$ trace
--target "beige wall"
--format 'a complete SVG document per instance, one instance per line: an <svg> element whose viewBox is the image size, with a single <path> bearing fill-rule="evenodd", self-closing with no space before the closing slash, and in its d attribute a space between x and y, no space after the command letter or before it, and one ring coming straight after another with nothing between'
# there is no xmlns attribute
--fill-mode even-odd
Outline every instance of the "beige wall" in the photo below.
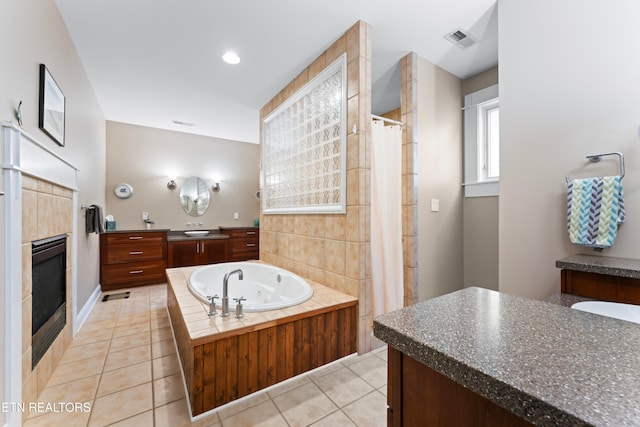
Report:
<svg viewBox="0 0 640 427"><path fill-rule="evenodd" d="M464 252L463 256L464 262L464 287L477 286L498 291L498 271L499 237L498 228L499 222L498 197L470 197L463 200L463 240Z"/></svg>
<svg viewBox="0 0 640 427"><path fill-rule="evenodd" d="M80 169L78 203L104 203L105 151L105 125L104 118L75 49L53 0L24 0L3 2L0 18L0 38L6 42L0 69L0 120L15 121L14 108L22 99L23 128L48 148ZM45 63L66 96L66 147L60 147L38 129L38 76L40 63ZM78 311L82 308L98 284L99 270L98 235L87 235L83 232L84 216L78 211L78 235L75 242L78 250ZM0 347L0 360L6 352ZM4 391L4 387L0 386L0 401Z"/></svg>
<svg viewBox="0 0 640 427"><path fill-rule="evenodd" d="M4 5L2 16L7 22L1 24L3 40L12 40L11 47L4 52L3 64L0 77L4 83L0 88L0 118L15 121L13 109L22 99L23 128L47 147L79 169L79 187L78 204L104 203L105 151L105 124L103 115L65 26L53 0L29 1L11 2ZM38 68L40 63L45 63L66 97L66 145L62 148L38 129ZM78 265L83 267L78 269L78 309L82 308L97 285L99 274L99 248L97 236L78 232ZM78 212L78 230L84 230L84 215Z"/></svg>
<svg viewBox="0 0 640 427"><path fill-rule="evenodd" d="M461 80L418 56L417 69L417 109L416 120L418 163L418 186L417 190L418 204L418 252L419 300L423 300L461 289L463 284L462 217L462 147ZM432 199L439 199L439 212L431 212L430 205Z"/></svg>
<svg viewBox="0 0 640 427"><path fill-rule="evenodd" d="M142 211L147 211L154 222L153 228L166 228L180 230L253 225L253 220L259 217L259 200L254 196L259 187L259 145L139 126L109 121L107 125L107 166L105 215L113 214L119 229L139 229L145 227L141 217ZM180 186L189 176L199 176L212 185L215 177L220 178L220 191L211 193L211 203L206 213L198 217L189 216L183 210L179 201ZM135 190L129 199L117 199L112 189L119 183L129 183ZM178 188L172 191L166 187L169 173L176 173ZM233 213L238 211L239 219L234 221ZM202 221L203 225L185 225Z"/></svg>
<svg viewBox="0 0 640 427"><path fill-rule="evenodd" d="M267 104L261 110L261 120L310 80L342 54L347 53L347 214L315 215L261 215L260 260L280 266L319 283L359 298L359 310L358 351L362 353L370 350L372 324L369 295L370 289L369 233L370 207L369 163L368 156L371 128L371 92L370 69L371 65L370 26L363 22L358 22L336 41ZM358 133L352 131L355 124Z"/></svg>
<svg viewBox="0 0 640 427"><path fill-rule="evenodd" d="M462 91L463 97L468 94L485 88L498 83L499 73L498 66L496 66L484 71L477 74L462 81Z"/></svg>
<svg viewBox="0 0 640 427"><path fill-rule="evenodd" d="M637 35L637 18L640 14L640 3L632 0L604 4L594 0L583 1L578 9L573 2L545 0L536 2L518 1L499 2L499 32L501 156L499 266L500 291L541 299L560 290L560 273L555 267L555 260L578 252L594 254L593 250L572 245L569 241L566 228L566 176L585 177L618 173L618 164L615 158L596 165L587 163L585 155L619 150L625 155L627 172L623 182L626 198L627 220L620 228L614 246L601 255L640 259L640 217L639 174L640 150L638 127L640 120L640 106L638 95L640 64L636 53L640 51L640 39Z"/></svg>
<svg viewBox="0 0 640 427"><path fill-rule="evenodd" d="M476 197L463 199L463 208L464 286L479 286L498 291L499 254L498 241L498 224L499 220L498 209L498 196L491 197ZM462 81L463 96L498 83L498 67L494 67Z"/></svg>

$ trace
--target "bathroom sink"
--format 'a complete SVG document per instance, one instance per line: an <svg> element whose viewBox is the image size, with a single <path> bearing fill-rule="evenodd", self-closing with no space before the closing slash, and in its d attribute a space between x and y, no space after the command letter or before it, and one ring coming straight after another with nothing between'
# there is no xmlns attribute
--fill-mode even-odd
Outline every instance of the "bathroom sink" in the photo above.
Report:
<svg viewBox="0 0 640 427"><path fill-rule="evenodd" d="M188 236L204 236L209 234L211 232L208 230L196 230L192 231L185 231L184 234Z"/></svg>
<svg viewBox="0 0 640 427"><path fill-rule="evenodd" d="M640 324L640 305L636 305L603 301L586 301L573 304L571 308L592 313L623 320Z"/></svg>

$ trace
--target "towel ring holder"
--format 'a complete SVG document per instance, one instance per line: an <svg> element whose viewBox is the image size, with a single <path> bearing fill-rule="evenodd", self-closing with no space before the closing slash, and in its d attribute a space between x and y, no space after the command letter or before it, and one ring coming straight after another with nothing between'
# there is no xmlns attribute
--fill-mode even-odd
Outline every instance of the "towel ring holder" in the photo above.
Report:
<svg viewBox="0 0 640 427"><path fill-rule="evenodd" d="M589 155L585 157L591 162L596 163L598 162L603 158L601 157L615 155L619 157L620 165L620 179L624 178L625 173L624 162L624 157L622 153L620 152L611 152L607 153Z"/></svg>

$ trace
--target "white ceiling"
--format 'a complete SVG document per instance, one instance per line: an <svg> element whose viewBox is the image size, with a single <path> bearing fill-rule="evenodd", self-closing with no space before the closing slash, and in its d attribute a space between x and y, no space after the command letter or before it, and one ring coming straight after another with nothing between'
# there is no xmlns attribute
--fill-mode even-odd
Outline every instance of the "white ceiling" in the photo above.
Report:
<svg viewBox="0 0 640 427"><path fill-rule="evenodd" d="M58 6L107 120L173 130L254 143L259 143L259 109L359 19L372 26L372 111L379 114L400 106L399 59L412 51L462 79L496 65L498 60L497 13L496 0L326 0L320 1L278 0L55 0ZM460 28L480 42L464 50L443 39L444 35ZM222 62L221 57L226 50L235 50L243 61L233 66ZM195 123L193 127L175 125L173 120Z"/></svg>

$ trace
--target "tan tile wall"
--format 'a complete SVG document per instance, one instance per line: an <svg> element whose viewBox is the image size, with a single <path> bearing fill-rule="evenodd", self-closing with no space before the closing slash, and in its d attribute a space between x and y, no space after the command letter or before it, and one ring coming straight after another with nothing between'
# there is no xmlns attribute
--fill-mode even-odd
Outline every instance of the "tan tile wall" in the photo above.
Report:
<svg viewBox="0 0 640 427"><path fill-rule="evenodd" d="M285 268L311 280L359 298L358 352L370 351L372 326L370 303L370 181L369 146L371 136L371 31L369 25L360 21L353 26L261 109L261 121L265 117L343 53L347 54L347 214L315 215L265 215L261 213L260 260ZM357 133L352 132L355 124Z"/></svg>
<svg viewBox="0 0 640 427"><path fill-rule="evenodd" d="M418 202L417 198L418 182L418 168L416 120L417 104L417 57L415 53L410 53L401 59L400 63L401 69L401 120L405 125L403 129L402 195L403 229L404 295L404 307L409 306L418 301L418 270L417 266L418 234Z"/></svg>
<svg viewBox="0 0 640 427"><path fill-rule="evenodd" d="M71 190L31 177L22 175L22 300L23 325L22 336L22 367L23 403L36 401L72 339L72 330L71 326L72 316L72 259L71 255L73 194ZM67 299L67 313L66 326L32 372L31 368L32 358L31 335L32 286L31 267L31 242L37 240L67 233L67 287L66 291ZM29 413L25 411L25 417Z"/></svg>

